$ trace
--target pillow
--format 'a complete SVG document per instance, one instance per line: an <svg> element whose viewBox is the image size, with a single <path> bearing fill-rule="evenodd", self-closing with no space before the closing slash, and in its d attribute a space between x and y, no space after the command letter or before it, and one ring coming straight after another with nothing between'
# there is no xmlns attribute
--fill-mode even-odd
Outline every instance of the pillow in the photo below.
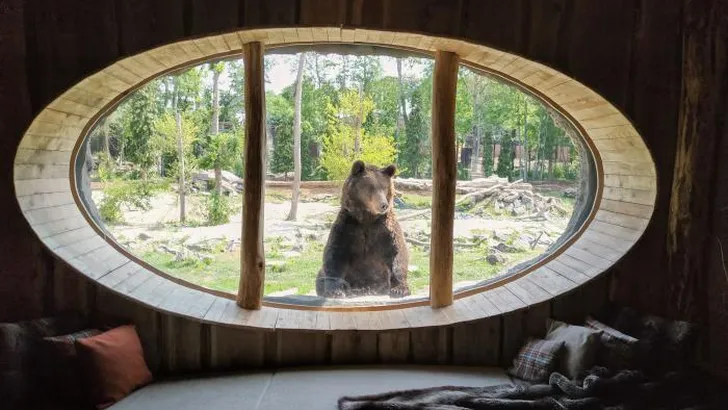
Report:
<svg viewBox="0 0 728 410"><path fill-rule="evenodd" d="M597 356L597 361L602 365L613 371L628 369L637 369L638 347L639 340L633 337L619 331L591 317L587 317L585 323L586 327L602 332L600 337L601 343L601 347Z"/></svg>
<svg viewBox="0 0 728 410"><path fill-rule="evenodd" d="M74 341L81 339L98 335L103 332L96 329L88 329L69 334L44 338L42 353L45 364L42 377L49 396L52 396L54 401L78 404L82 399L82 389L79 380L79 370L77 353Z"/></svg>
<svg viewBox="0 0 728 410"><path fill-rule="evenodd" d="M594 364L599 345L599 339L601 332L581 326L571 325L555 320L551 320L547 322L549 329L545 338L547 340L564 342L564 351L561 355L557 368L559 372L572 379L576 379L583 372L591 368Z"/></svg>
<svg viewBox="0 0 728 410"><path fill-rule="evenodd" d="M529 339L526 344L522 347L513 362L513 366L508 371L509 374L520 379L535 382L545 381L549 376L555 367L559 353L564 346L564 342L556 341L548 341L540 339Z"/></svg>
<svg viewBox="0 0 728 410"><path fill-rule="evenodd" d="M99 407L104 407L120 400L136 389L151 382L152 376L144 359L142 346L134 326L128 325L116 328L96 336L76 340L75 344L79 357L82 361L84 375L91 392L89 399L91 403Z"/></svg>

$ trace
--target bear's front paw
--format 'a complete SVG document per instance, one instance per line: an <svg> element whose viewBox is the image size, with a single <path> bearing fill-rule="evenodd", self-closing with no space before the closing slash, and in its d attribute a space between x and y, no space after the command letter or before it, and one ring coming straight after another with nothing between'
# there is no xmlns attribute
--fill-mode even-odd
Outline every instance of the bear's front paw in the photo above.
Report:
<svg viewBox="0 0 728 410"><path fill-rule="evenodd" d="M332 290L327 290L327 291L324 296L324 297L328 298L337 299L342 299L347 298L347 296L346 292L342 289L330 289Z"/></svg>
<svg viewBox="0 0 728 410"><path fill-rule="evenodd" d="M398 285L390 289L390 297L393 298L400 298L405 297L410 295L410 291L407 285Z"/></svg>

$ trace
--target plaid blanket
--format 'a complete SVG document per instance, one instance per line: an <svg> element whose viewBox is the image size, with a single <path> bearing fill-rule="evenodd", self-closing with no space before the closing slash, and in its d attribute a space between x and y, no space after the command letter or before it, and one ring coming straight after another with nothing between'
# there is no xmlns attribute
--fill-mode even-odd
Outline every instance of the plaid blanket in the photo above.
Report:
<svg viewBox="0 0 728 410"><path fill-rule="evenodd" d="M717 396L715 391L696 385L694 378L686 375L670 374L658 381L649 381L639 372L626 370L612 375L605 368L594 368L583 380L573 381L558 373L552 373L548 384L532 385L505 385L485 387L467 387L447 386L416 390L399 391L373 395L339 398L338 405L340 410L456 410L509 409L577 409L581 410L602 409L723 409L728 408L728 403L723 395Z"/></svg>

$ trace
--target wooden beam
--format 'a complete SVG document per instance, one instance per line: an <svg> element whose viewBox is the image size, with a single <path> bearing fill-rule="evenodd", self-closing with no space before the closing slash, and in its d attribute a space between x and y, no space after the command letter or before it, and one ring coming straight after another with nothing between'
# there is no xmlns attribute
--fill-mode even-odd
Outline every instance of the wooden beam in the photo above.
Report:
<svg viewBox="0 0 728 410"><path fill-rule="evenodd" d="M265 97L264 90L263 45L258 42L243 44L244 71L245 75L245 158L242 236L241 237L241 276L237 298L238 305L245 309L260 309L263 295L265 270L263 239L264 217L264 191L266 135L265 130Z"/></svg>
<svg viewBox="0 0 728 410"><path fill-rule="evenodd" d="M433 82L432 127L433 183L430 270L430 303L433 308L445 307L453 304L453 284L452 280L453 258L453 236L457 166L455 130L455 114L457 79L459 57L453 52L438 51L436 55Z"/></svg>

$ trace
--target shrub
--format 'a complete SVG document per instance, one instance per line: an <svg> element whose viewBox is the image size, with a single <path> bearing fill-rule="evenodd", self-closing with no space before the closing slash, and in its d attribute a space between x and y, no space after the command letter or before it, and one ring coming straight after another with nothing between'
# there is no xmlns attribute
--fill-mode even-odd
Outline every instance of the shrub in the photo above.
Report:
<svg viewBox="0 0 728 410"><path fill-rule="evenodd" d="M122 205L132 209L149 210L151 207L150 197L157 191L163 189L167 184L163 181L156 182L140 180L141 181L120 181L106 182L104 189L104 196L99 206L99 212L102 218L106 223L113 224L123 223Z"/></svg>
<svg viewBox="0 0 728 410"><path fill-rule="evenodd" d="M221 195L214 192L208 197L206 213L207 221L208 225L220 225L230 222L231 207L228 198L223 195Z"/></svg>
<svg viewBox="0 0 728 410"><path fill-rule="evenodd" d="M457 169L457 180L470 180L470 170L468 166L466 165L458 164Z"/></svg>

